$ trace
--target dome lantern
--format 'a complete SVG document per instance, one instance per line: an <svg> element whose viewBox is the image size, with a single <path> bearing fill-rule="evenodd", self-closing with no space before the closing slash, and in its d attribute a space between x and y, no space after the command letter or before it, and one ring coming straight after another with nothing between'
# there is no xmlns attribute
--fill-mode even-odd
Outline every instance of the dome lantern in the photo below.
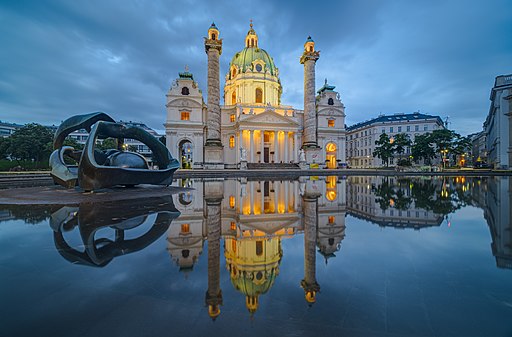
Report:
<svg viewBox="0 0 512 337"><path fill-rule="evenodd" d="M253 27L252 18L250 21L250 28L248 32L245 40L245 44L246 48L258 48L258 37Z"/></svg>

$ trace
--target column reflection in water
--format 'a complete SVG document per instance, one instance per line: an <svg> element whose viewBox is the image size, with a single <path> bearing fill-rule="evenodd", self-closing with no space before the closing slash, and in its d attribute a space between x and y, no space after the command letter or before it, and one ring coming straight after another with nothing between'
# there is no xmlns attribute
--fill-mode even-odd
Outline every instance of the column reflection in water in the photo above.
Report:
<svg viewBox="0 0 512 337"><path fill-rule="evenodd" d="M220 305L222 305L222 292L220 286L220 250L221 228L221 208L224 190L223 181L204 181L204 191L205 213L207 230L208 248L208 287L205 298L205 302L208 307L208 314L214 320L220 313Z"/></svg>

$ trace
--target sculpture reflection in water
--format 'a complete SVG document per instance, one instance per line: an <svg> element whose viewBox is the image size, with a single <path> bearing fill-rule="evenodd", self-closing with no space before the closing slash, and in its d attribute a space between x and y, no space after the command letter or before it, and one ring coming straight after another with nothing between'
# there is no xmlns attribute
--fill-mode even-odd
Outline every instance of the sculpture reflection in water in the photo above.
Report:
<svg viewBox="0 0 512 337"><path fill-rule="evenodd" d="M174 219L178 217L179 213L175 207L171 196L140 199L124 200L121 205L119 202L97 203L82 203L78 207L64 206L50 215L50 225L54 232L54 242L57 249L64 258L71 262L90 266L103 267L119 256L139 251L150 245L165 233ZM79 247L85 247L82 249L72 247L66 240L66 232L78 230L82 243ZM149 229L143 234L135 238L126 239L125 233L141 226ZM96 237L99 230L111 229L114 235L114 240L104 237Z"/></svg>
<svg viewBox="0 0 512 337"><path fill-rule="evenodd" d="M135 126L127 126L117 123L107 114L99 112L89 114L73 116L63 122L56 132L53 143L54 151L50 157L51 175L55 183L71 189L77 185L86 191L90 191L118 185L132 186L139 184L170 185L173 174L179 166L178 160L174 159L163 143L143 129ZM146 158L135 152L125 151L123 144L125 137L137 140L148 146L152 153L152 157L158 168L150 170ZM83 150L76 150L69 146L64 146L64 141L71 132L84 129L90 133ZM111 149L101 150L97 148L97 142L110 137L116 139L117 147ZM79 165L69 165L67 161L74 161Z"/></svg>
<svg viewBox="0 0 512 337"><path fill-rule="evenodd" d="M304 232L304 244L305 258L303 280L297 280L297 286L303 286L306 304L313 305L320 287L316 279L316 249L324 256L325 260L335 256L344 237L346 204L345 181L337 177L330 177L317 180L306 178L299 181L215 180L183 180L178 183L183 186L194 186L195 194L187 191L174 196L177 207L182 214L169 229L168 238L168 249L173 259L183 272L190 272L202 253L204 241L208 240L208 288L206 294L206 303L210 317L214 320L220 313L220 308L223 303L220 279L221 240L224 239L224 255L225 263L233 288L244 295L246 308L252 316L259 308L259 299L271 289L279 274L279 268L283 256L282 241Z"/></svg>

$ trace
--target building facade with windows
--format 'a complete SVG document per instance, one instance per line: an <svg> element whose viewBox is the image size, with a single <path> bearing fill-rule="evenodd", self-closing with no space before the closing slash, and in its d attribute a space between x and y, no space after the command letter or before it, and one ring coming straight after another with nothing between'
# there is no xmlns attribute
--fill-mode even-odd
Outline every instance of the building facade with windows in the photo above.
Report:
<svg viewBox="0 0 512 337"><path fill-rule="evenodd" d="M282 89L279 70L270 54L260 47L259 39L251 23L250 28L245 38L245 46L231 58L225 80L223 91L223 105L220 105L220 86L216 77L219 70L219 59L222 49L222 44L217 27L212 24L205 39L205 46L208 56L208 103L204 101L203 94L191 73L186 70L172 84L166 96L167 117L165 122L167 146L173 155L180 158L183 167L206 168L212 160L208 155L208 146L213 143L221 151L217 156L216 168L237 168L242 160L247 160L250 169L251 164L293 164L299 162L301 149L305 151L307 164L319 164L334 168L339 164L345 162L345 109L339 94L334 91L335 87L327 83L319 90L315 92L314 83L314 68L320 52L314 50L314 41L310 38L306 41L301 61L305 66L305 110L300 109L281 103ZM221 111L217 113L217 105Z"/></svg>
<svg viewBox="0 0 512 337"><path fill-rule="evenodd" d="M512 139L510 135L512 128L512 74L496 77L494 86L491 91L490 97L491 103L488 115L484 123L484 130L486 138L487 156L488 163L495 168L509 169L512 161Z"/></svg>
<svg viewBox="0 0 512 337"><path fill-rule="evenodd" d="M347 138L346 153L347 162L350 166L360 168L379 167L384 165L383 161L377 157L373 157L373 152L376 146L375 143L379 138L381 134L387 134L391 140L398 134L403 133L407 134L412 142L414 142L415 137L436 130L446 128L440 117L416 112L413 113L398 113L391 115L380 115L379 117L347 127L346 140ZM412 150L408 147L404 155L409 156Z"/></svg>

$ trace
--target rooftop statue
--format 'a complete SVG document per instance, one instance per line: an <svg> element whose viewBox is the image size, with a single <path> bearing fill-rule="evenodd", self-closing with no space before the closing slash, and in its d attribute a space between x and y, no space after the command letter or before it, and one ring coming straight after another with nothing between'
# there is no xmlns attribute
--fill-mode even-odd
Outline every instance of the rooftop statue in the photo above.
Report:
<svg viewBox="0 0 512 337"><path fill-rule="evenodd" d="M51 175L55 183L68 188L81 187L85 192L118 185L133 186L139 184L171 185L173 174L179 166L178 162L170 153L164 144L143 129L135 126L127 126L117 123L109 116L101 111L89 114L73 116L63 122L56 132L53 143L54 151L50 157ZM147 145L152 152L154 161L159 169L150 170L146 160L143 156L135 152L123 151L124 138L129 138L137 140ZM83 149L79 151L63 144L65 139L71 132L85 128L90 133ZM96 148L97 140L105 139L111 137L117 139L117 149L100 150ZM78 165L66 165L66 157L76 161Z"/></svg>

